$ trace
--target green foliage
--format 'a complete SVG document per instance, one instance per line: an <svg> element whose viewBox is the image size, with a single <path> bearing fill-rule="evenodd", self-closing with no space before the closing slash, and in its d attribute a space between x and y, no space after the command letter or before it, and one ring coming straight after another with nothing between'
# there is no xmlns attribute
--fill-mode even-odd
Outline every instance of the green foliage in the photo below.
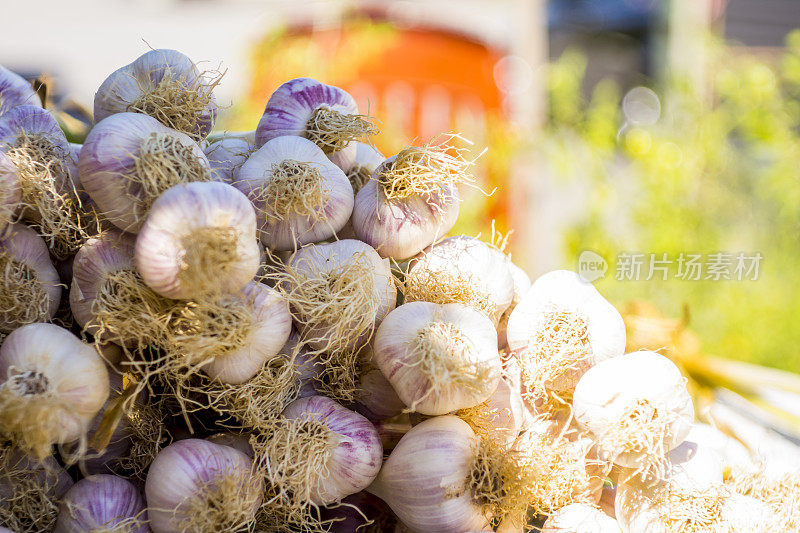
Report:
<svg viewBox="0 0 800 533"><path fill-rule="evenodd" d="M659 120L649 125L631 124L621 107L617 90L607 82L597 85L590 100L583 97L580 89L586 62L578 54L566 53L550 70L550 125L540 145L552 174L586 187L583 215L563 236L568 268L574 268L581 250L595 250L609 261L610 271L597 287L619 305L636 298L648 299L675 316L688 303L694 330L700 335L708 352L800 372L800 297L800 86L800 31L789 35L786 48L779 57L763 59L717 46L708 65L708 86L699 89L679 80L670 80L654 88L662 104ZM688 281L675 278L675 263L667 281L615 281L616 255L623 252L666 254L672 260L682 253L712 254L721 251L763 255L758 281ZM647 273L647 260L641 272Z"/></svg>

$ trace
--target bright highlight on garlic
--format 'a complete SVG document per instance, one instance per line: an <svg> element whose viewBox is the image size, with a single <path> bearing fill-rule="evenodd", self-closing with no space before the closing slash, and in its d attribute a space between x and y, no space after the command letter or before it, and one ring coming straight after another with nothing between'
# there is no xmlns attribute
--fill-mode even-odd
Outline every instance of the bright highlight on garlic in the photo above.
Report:
<svg viewBox="0 0 800 533"><path fill-rule="evenodd" d="M98 123L89 133L81 149L78 161L81 183L104 217L121 230L133 233L139 232L153 204L160 195L175 185L212 179L209 163L201 148L188 136L165 126L150 116L133 113L118 113Z"/></svg>
<svg viewBox="0 0 800 533"><path fill-rule="evenodd" d="M390 382L399 396L411 410L428 415L441 415L459 409L472 407L488 399L494 391L500 378L501 361L497 349L496 332L490 319L484 314L462 304L448 304L442 305L426 302L412 302L400 306L389 314L377 330L373 346L375 362Z"/></svg>
<svg viewBox="0 0 800 533"><path fill-rule="evenodd" d="M0 348L0 434L24 450L29 450L41 459L49 454L51 445L57 443L67 443L81 438L93 416L103 405L109 393L109 377L104 363L92 347L82 342L68 331L55 325L36 323L17 328L7 337Z"/></svg>
<svg viewBox="0 0 800 533"><path fill-rule="evenodd" d="M114 114L129 112L140 113L151 116L166 126L186 134L198 141L204 139L212 129L217 116L217 108L212 90L219 84L222 74L210 71L202 73L189 58L175 50L159 49L147 52L131 63L112 73L101 85L94 97L94 116L97 123Z"/></svg>
<svg viewBox="0 0 800 533"><path fill-rule="evenodd" d="M269 248L276 250L295 250L301 245L321 241L333 236L345 225L353 209L353 193L347 177L341 170L328 160L324 153L312 142L297 136L281 136L270 140L249 157L236 174L233 184L252 201L258 217L260 241Z"/></svg>

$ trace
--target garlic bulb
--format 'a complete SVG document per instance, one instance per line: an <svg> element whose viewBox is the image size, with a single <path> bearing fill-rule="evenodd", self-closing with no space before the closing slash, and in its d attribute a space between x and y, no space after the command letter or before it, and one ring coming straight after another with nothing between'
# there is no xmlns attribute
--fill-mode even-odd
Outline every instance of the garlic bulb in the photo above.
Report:
<svg viewBox="0 0 800 533"><path fill-rule="evenodd" d="M444 143L435 140L422 147L408 147L383 162L375 171L370 181L357 192L353 210L352 225L357 237L372 246L384 257L389 257L399 260L411 257L446 234L454 226L460 207L460 201L457 188L457 184L471 181L468 170L472 163L464 158L463 150L456 150Z"/></svg>
<svg viewBox="0 0 800 533"><path fill-rule="evenodd" d="M695 442L716 452L722 460L725 470L729 473L734 470L745 471L750 470L755 468L756 464L749 451L741 442L725 433L719 429L707 424L696 422L691 429L686 437L688 441Z"/></svg>
<svg viewBox="0 0 800 533"><path fill-rule="evenodd" d="M168 330L165 349L179 363L176 369L182 377L187 374L186 365L199 367L210 377L224 383L241 384L253 377L269 359L277 356L289 337L292 322L286 300L276 291L260 283L250 282L238 293L224 294L188 301L175 310Z"/></svg>
<svg viewBox="0 0 800 533"><path fill-rule="evenodd" d="M106 218L121 230L134 233L139 232L152 205L161 194L175 185L198 181L208 181L212 179L209 162L199 146L188 136L164 126L152 117L134 113L118 113L98 123L89 133L80 152L78 162L81 184Z"/></svg>
<svg viewBox="0 0 800 533"><path fill-rule="evenodd" d="M21 224L13 224L7 228L5 237L0 236L0 332L8 333L25 324L48 321L54 317L59 305L62 288L58 274L51 261L46 244L33 230Z"/></svg>
<svg viewBox="0 0 800 533"><path fill-rule="evenodd" d="M438 415L474 406L488 399L495 390L500 379L501 362L496 345L496 333L491 321L486 315L462 304L448 304L442 305L426 302L412 302L400 306L387 316L376 332L373 348L375 363L391 383L397 393L410 409L429 415Z"/></svg>
<svg viewBox="0 0 800 533"><path fill-rule="evenodd" d="M355 159L350 167L344 170L350 182L355 195L368 183L372 175L378 167L387 158L374 147L368 144L361 142L357 142Z"/></svg>
<svg viewBox="0 0 800 533"><path fill-rule="evenodd" d="M507 333L508 347L521 364L524 384L534 399L545 400L554 395L567 400L581 376L593 365L608 358L624 353L626 343L625 326L619 313L592 285L585 282L574 272L562 270L548 273L537 279L515 308L508 320Z"/></svg>
<svg viewBox="0 0 800 533"><path fill-rule="evenodd" d="M646 476L652 469L657 476L663 472L665 455L681 443L689 432L694 418L693 404L680 371L668 358L653 352L640 351L604 360L588 370L579 381L574 393L573 402L575 417L581 426L593 434L603 455L617 464L634 470Z"/></svg>
<svg viewBox="0 0 800 533"><path fill-rule="evenodd" d="M41 101L38 95L34 90L31 84L19 75L8 69L0 65L0 115L20 105L29 105L41 108Z"/></svg>
<svg viewBox="0 0 800 533"><path fill-rule="evenodd" d="M734 533L772 533L778 531L789 531L790 527L798 527L798 522L792 524L782 518L780 511L777 515L769 505L758 499L734 493L723 499L721 514L721 521L727 529L723 531ZM783 512L790 510L783 506Z"/></svg>
<svg viewBox="0 0 800 533"><path fill-rule="evenodd" d="M526 272L509 260L508 265L513 282L513 296L510 304L501 317L497 327L498 331L498 347L502 349L507 346L507 326L511 314L523 297L531 287L532 282Z"/></svg>
<svg viewBox="0 0 800 533"><path fill-rule="evenodd" d="M370 358L365 362L365 368L360 376L357 396L354 409L370 420L376 421L388 419L400 414L405 409L405 404L400 398L390 383L380 370L374 366L374 359L369 349Z"/></svg>
<svg viewBox="0 0 800 533"><path fill-rule="evenodd" d="M488 400L473 407L459 410L454 413L467 422L477 434L485 438L490 438L510 445L518 436L529 416L520 392L511 385L504 377L498 381L497 387Z"/></svg>
<svg viewBox="0 0 800 533"><path fill-rule="evenodd" d="M303 340L309 347L319 352L333 352L358 349L370 339L376 327L396 305L396 290L388 261L383 259L368 245L356 240L342 240L326 244L313 245L301 249L291 256L284 273L278 275L281 279L280 286L290 304L293 317Z"/></svg>
<svg viewBox="0 0 800 533"><path fill-rule="evenodd" d="M159 49L147 52L131 63L113 72L101 85L94 97L94 115L96 123L114 114L134 112L152 116L166 126L184 133L197 140L205 138L213 127L217 114L217 108L212 90L219 82L221 74L209 79L208 73L201 72L187 56L175 50Z"/></svg>
<svg viewBox="0 0 800 533"><path fill-rule="evenodd" d="M243 453L228 446L215 444L204 440L190 438L172 443L161 451L150 467L145 484L145 491L151 530L155 533L177 533L187 531L207 532L216 531L236 531L252 524L261 501L263 486L261 479L254 475L252 461Z"/></svg>
<svg viewBox="0 0 800 533"><path fill-rule="evenodd" d="M216 180L228 183L232 183L236 174L243 163L247 160L254 150L252 144L245 139L239 138L224 138L208 145L203 151L207 157L213 174Z"/></svg>
<svg viewBox="0 0 800 533"><path fill-rule="evenodd" d="M403 291L406 302L415 301L425 301L442 304L449 303L463 303L486 313L496 324L503 313L511 303L514 295L514 282L509 267L510 261L500 250L473 237L460 235L447 238L431 246L410 262L405 278Z"/></svg>
<svg viewBox="0 0 800 533"><path fill-rule="evenodd" d="M63 258L74 252L88 235L85 226L90 222L82 215L69 173L70 147L55 118L47 111L31 105L20 105L0 115L0 148L16 170L17 182L21 192L20 204L24 207L23 216L34 224L40 234L45 238L56 257Z"/></svg>
<svg viewBox="0 0 800 533"><path fill-rule="evenodd" d="M595 507L585 504L576 503L565 506L549 517L542 528L541 533L622 533L616 521Z"/></svg>
<svg viewBox="0 0 800 533"><path fill-rule="evenodd" d="M16 219L19 212L22 193L19 182L18 172L11 160L4 152L0 152L0 239L4 235L6 230Z"/></svg>
<svg viewBox="0 0 800 533"><path fill-rule="evenodd" d="M354 99L346 92L338 87L326 85L310 78L296 78L283 84L271 95L256 130L256 146L260 147L269 141L280 136L299 136L310 140L320 148L332 162L344 170L350 168L356 156L357 148L355 141L360 138L377 133L377 128L364 117L358 114L358 109Z"/></svg>
<svg viewBox="0 0 800 533"><path fill-rule="evenodd" d="M98 339L108 342L115 342L130 348L143 347L161 339L164 319L172 303L156 293L146 285L136 270L134 259L135 236L115 230L108 230L96 238L90 239L81 247L74 259L72 281L69 296L70 308L77 323L86 331Z"/></svg>
<svg viewBox="0 0 800 533"><path fill-rule="evenodd" d="M110 475L100 474L85 478L76 483L65 495L61 503L57 522L54 533L82 533L100 530L105 531L118 531L128 533L147 533L149 529L146 524L147 518L144 500L136 487L125 479Z"/></svg>
<svg viewBox="0 0 800 533"><path fill-rule="evenodd" d="M259 267L259 249L255 239L256 219L252 206L245 196L230 185L216 182L198 182L175 186L165 192L154 202L147 219L138 236L135 249L136 266L146 284L166 298L185 299L215 291L232 292L240 290L254 277Z"/></svg>
<svg viewBox="0 0 800 533"><path fill-rule="evenodd" d="M244 162L235 176L233 184L251 199L258 215L260 240L265 246L275 250L294 250L300 245L321 241L332 236L345 225L352 212L354 199L352 189L345 174L327 159L322 151L311 141L296 136L283 136L274 138L259 148Z"/></svg>
<svg viewBox="0 0 800 533"><path fill-rule="evenodd" d="M17 328L7 337L0 348L0 434L10 439L23 449L31 451L39 457L47 456L53 443L65 443L81 438L92 418L103 405L109 393L109 377L104 363L92 347L82 342L68 331L55 325L36 323Z"/></svg>

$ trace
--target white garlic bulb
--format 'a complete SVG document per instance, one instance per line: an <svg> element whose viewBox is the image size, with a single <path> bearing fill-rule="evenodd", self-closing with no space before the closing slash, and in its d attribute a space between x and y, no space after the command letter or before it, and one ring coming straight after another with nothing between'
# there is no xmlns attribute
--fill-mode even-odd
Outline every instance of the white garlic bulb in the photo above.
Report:
<svg viewBox="0 0 800 533"><path fill-rule="evenodd" d="M372 175L378 167L387 158L371 145L361 142L355 143L357 148L355 158L352 164L349 168L344 169L353 189L355 195L362 187L368 183Z"/></svg>
<svg viewBox="0 0 800 533"><path fill-rule="evenodd" d="M127 112L143 113L154 117L166 126L185 133L198 140L205 138L213 127L218 112L212 90L219 81L219 76L214 79L207 79L206 73L200 72L189 58L176 50L156 49L145 53L129 64L113 72L101 85L94 97L94 118L97 123L112 115Z"/></svg>
<svg viewBox="0 0 800 533"><path fill-rule="evenodd" d="M498 346L500 349L507 347L507 325L511 314L523 297L531 287L532 283L526 272L509 260L508 266L510 270L513 282L513 295L511 303L501 317L497 327L498 331Z"/></svg>
<svg viewBox="0 0 800 533"><path fill-rule="evenodd" d="M396 305L396 290L388 261L382 258L368 245L356 240L345 239L326 244L313 245L301 249L292 255L281 278L281 286L292 309L293 316L304 343L315 350L328 352L358 349L369 340L377 326Z"/></svg>
<svg viewBox="0 0 800 533"><path fill-rule="evenodd" d="M589 430L597 440L600 451L610 460L621 466L637 469L641 474L648 474L648 469L655 469L656 475L662 470L666 454L681 443L689 432L694 419L693 403L686 387L686 381L676 366L667 358L654 352L641 351L605 359L588 370L579 381L573 396L574 416L583 428Z"/></svg>
<svg viewBox="0 0 800 533"><path fill-rule="evenodd" d="M150 116L134 113L118 113L98 123L89 133L80 152L78 162L81 184L102 213L110 222L123 231L136 233L140 230L151 207L159 196L174 185L197 181L208 181L212 178L208 160L200 147L188 136L165 126Z"/></svg>
<svg viewBox="0 0 800 533"><path fill-rule="evenodd" d="M60 505L58 518L54 533L82 533L100 530L123 531L127 533L147 533L149 529L146 524L147 518L144 500L138 490L131 482L113 475L101 474L84 478L77 482L65 495Z"/></svg>
<svg viewBox="0 0 800 533"><path fill-rule="evenodd" d="M509 318L506 332L509 350L514 353L521 366L524 384L536 399L545 399L551 393L568 398L583 373L598 362L623 353L626 345L625 325L618 311L590 284L585 282L575 272L561 270L548 273L538 278L516 306Z"/></svg>
<svg viewBox="0 0 800 533"><path fill-rule="evenodd" d="M19 75L8 69L0 65L0 115L20 105L30 105L42 108L41 100L29 82Z"/></svg>
<svg viewBox="0 0 800 533"><path fill-rule="evenodd" d="M472 408L458 410L455 414L464 420L479 434L486 438L490 438L508 444L513 443L530 417L520 392L503 378L498 381L497 387L487 401Z"/></svg>
<svg viewBox="0 0 800 533"><path fill-rule="evenodd" d="M0 434L40 457L47 456L53 443L66 443L81 438L92 418L103 405L109 394L109 379L105 364L95 350L68 331L55 325L36 323L17 328L7 337L0 348Z"/></svg>
<svg viewBox="0 0 800 533"><path fill-rule="evenodd" d="M21 224L13 224L7 228L5 237L0 236L0 332L8 333L25 324L47 321L53 318L59 306L62 288L58 274L50 259L49 253L44 240L31 229Z"/></svg>
<svg viewBox="0 0 800 533"><path fill-rule="evenodd" d="M345 225L352 212L354 197L349 181L343 172L326 158L324 153L312 141L291 135L273 138L252 154L240 168L232 183L253 202L259 220L259 235L263 245L276 250L293 250L304 244L322 241L332 236Z"/></svg>
<svg viewBox="0 0 800 533"><path fill-rule="evenodd" d="M509 266L510 261L500 250L476 238L464 235L460 235L447 238L429 247L409 263L409 267L405 277L404 290L405 301L427 301L437 303L463 303L484 312L496 323L511 303L514 295L514 283Z"/></svg>
<svg viewBox="0 0 800 533"><path fill-rule="evenodd" d="M256 240L256 218L252 206L245 196L230 185L217 182L195 182L175 186L165 192L154 202L147 219L138 236L135 248L136 266L146 284L162 296L175 299L186 299L214 291L231 292L241 290L255 275L259 268L260 253Z"/></svg>
<svg viewBox="0 0 800 533"><path fill-rule="evenodd" d="M500 379L501 362L496 345L497 341L496 332L491 321L486 315L463 304L448 304L442 305L426 302L411 302L400 306L386 317L376 332L373 348L375 363L391 383L398 395L411 409L423 414L439 415L474 406L488 399L495 390Z"/></svg>
<svg viewBox="0 0 800 533"><path fill-rule="evenodd" d="M247 160L254 150L250 142L246 139L235 137L230 138L223 138L208 145L204 151L216 180L228 183L232 183L236 174L243 163Z"/></svg>
<svg viewBox="0 0 800 533"><path fill-rule="evenodd" d="M20 203L22 196L17 168L13 164L10 158L4 152L0 152L0 238L4 235L6 230L16 219L20 209Z"/></svg>
<svg viewBox="0 0 800 533"><path fill-rule="evenodd" d="M296 78L283 84L271 95L256 131L256 146L260 147L274 138L281 136L300 136L312 141L342 170L349 169L356 157L357 147L355 141L359 138L377 133L375 126L359 114L355 100L345 91L337 87L323 84L311 78Z"/></svg>
<svg viewBox="0 0 800 533"><path fill-rule="evenodd" d="M622 533L616 521L595 507L586 504L574 503L562 508L548 518L540 533Z"/></svg>

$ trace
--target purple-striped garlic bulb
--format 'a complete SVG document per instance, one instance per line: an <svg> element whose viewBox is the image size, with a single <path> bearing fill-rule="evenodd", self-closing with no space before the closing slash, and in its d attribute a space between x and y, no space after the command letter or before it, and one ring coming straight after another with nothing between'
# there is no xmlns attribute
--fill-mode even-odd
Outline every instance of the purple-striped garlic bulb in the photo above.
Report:
<svg viewBox="0 0 800 533"><path fill-rule="evenodd" d="M136 269L134 260L135 236L114 229L88 240L77 253L73 262L73 272L69 298L71 311L76 322L96 339L120 344L130 348L143 347L161 339L166 315L172 303L156 293L146 285Z"/></svg>
<svg viewBox="0 0 800 533"><path fill-rule="evenodd" d="M80 480L66 492L61 503L54 533L81 533L97 531L107 531L123 533L148 533L146 503L139 491L130 481L113 475L97 474Z"/></svg>
<svg viewBox="0 0 800 533"><path fill-rule="evenodd" d="M221 139L210 144L203 150L208 159L213 174L216 180L228 183L232 183L236 174L239 169L254 151L252 144L246 139L239 137L231 137Z"/></svg>
<svg viewBox="0 0 800 533"><path fill-rule="evenodd" d="M62 289L58 273L52 263L44 240L31 229L21 224L13 224L7 228L5 237L0 236L0 332L8 333L25 324L48 321L54 317L59 305Z"/></svg>
<svg viewBox="0 0 800 533"><path fill-rule="evenodd" d="M196 140L204 139L212 129L218 112L213 92L221 77L221 73L201 72L187 56L175 50L157 49L145 53L129 64L113 72L101 85L94 97L94 121L99 122L114 114L133 112L152 116L167 127L183 132Z"/></svg>
<svg viewBox="0 0 800 533"><path fill-rule="evenodd" d="M312 141L342 170L349 169L356 157L357 147L355 141L366 136L377 134L378 130L367 118L359 114L355 100L345 91L337 87L324 84L310 78L297 78L284 83L271 95L256 131L256 146L260 147L273 138L290 135L303 137Z"/></svg>
<svg viewBox="0 0 800 533"><path fill-rule="evenodd" d="M48 111L28 104L18 106L0 115L0 149L16 170L17 182L21 192L20 204L23 208L22 216L33 223L41 235L46 239L54 254L60 258L66 257L75 251L87 237L86 226L88 222L80 211L80 202L77 196L69 173L70 146L56 120Z"/></svg>
<svg viewBox="0 0 800 533"><path fill-rule="evenodd" d="M301 249L291 256L284 273L280 274L281 282L280 286L286 295L296 325L305 344L319 352L356 351L369 341L375 329L396 304L396 290L388 261L382 258L368 245L359 241L346 239L325 244L312 245Z"/></svg>
<svg viewBox="0 0 800 533"><path fill-rule="evenodd" d="M105 218L121 230L136 233L140 230L153 204L162 193L176 185L199 181L210 181L212 177L208 160L200 147L188 136L165 126L150 116L134 113L118 113L98 123L89 133L80 152L78 163L81 184Z"/></svg>
<svg viewBox="0 0 800 533"><path fill-rule="evenodd" d="M322 241L335 235L346 223L352 213L354 197L350 184L343 171L329 161L321 150L311 141L295 136L281 136L271 140L254 152L240 168L234 179L233 185L247 195L254 206L258 217L260 241L272 250L294 250L305 244Z"/></svg>
<svg viewBox="0 0 800 533"><path fill-rule="evenodd" d="M67 330L51 324L35 323L17 328L4 341L0 349L0 434L22 449L41 457L48 455L52 444L71 442L83 437L90 422L109 396L109 377L104 363L93 347L83 342Z"/></svg>
<svg viewBox="0 0 800 533"><path fill-rule="evenodd" d="M20 105L29 105L42 108L41 100L29 82L19 75L8 69L0 65L0 115Z"/></svg>
<svg viewBox="0 0 800 533"><path fill-rule="evenodd" d="M373 345L374 359L378 367L394 388L398 395L410 409L426 415L441 415L460 409L473 407L489 399L501 378L501 359L496 347L497 337L493 324L485 314L465 305L456 303L442 305L426 302L411 302L399 306L386 317L377 330Z"/></svg>
<svg viewBox="0 0 800 533"><path fill-rule="evenodd" d="M235 531L249 527L253 523L262 499L263 482L253 469L253 462L247 455L227 445L215 444L205 440L191 438L174 442L162 450L150 467L145 484L145 491L151 530L155 533L177 533L189 531Z"/></svg>
<svg viewBox="0 0 800 533"><path fill-rule="evenodd" d="M468 171L473 162L466 159L464 150L454 148L445 141L434 139L422 147L410 146L384 161L374 172L370 181L357 192L353 210L352 225L357 237L372 246L384 257L389 257L399 260L409 258L443 237L454 226L460 207L460 201L457 184L473 181Z"/></svg>
<svg viewBox="0 0 800 533"><path fill-rule="evenodd" d="M256 240L256 217L252 206L246 197L232 186L217 182L196 182L175 186L163 193L153 204L147 219L138 236L135 249L136 266L146 284L164 297L176 299L187 299L210 293L239 291L252 280L259 268L260 253Z"/></svg>

